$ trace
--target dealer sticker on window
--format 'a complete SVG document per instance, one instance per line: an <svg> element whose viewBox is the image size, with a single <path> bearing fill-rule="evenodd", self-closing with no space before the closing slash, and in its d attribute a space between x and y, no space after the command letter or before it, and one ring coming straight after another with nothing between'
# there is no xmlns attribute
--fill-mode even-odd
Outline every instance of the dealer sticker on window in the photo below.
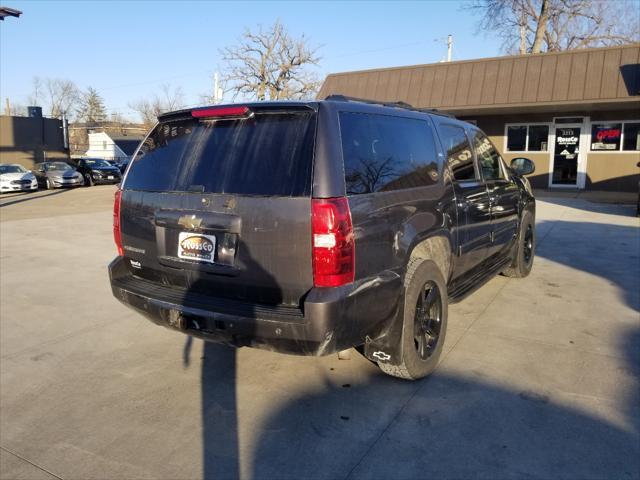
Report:
<svg viewBox="0 0 640 480"><path fill-rule="evenodd" d="M213 235L198 234L190 232L182 232L179 234L178 249L178 258L210 263L214 263L216 241L216 237Z"/></svg>

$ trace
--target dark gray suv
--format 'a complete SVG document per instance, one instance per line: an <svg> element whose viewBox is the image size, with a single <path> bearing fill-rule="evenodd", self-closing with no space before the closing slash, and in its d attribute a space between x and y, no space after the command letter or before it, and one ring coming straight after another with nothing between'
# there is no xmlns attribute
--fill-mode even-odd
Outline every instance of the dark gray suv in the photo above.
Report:
<svg viewBox="0 0 640 480"><path fill-rule="evenodd" d="M524 278L531 269L535 248L535 202L524 174L533 173L533 163L521 157L508 168L486 135L475 126L436 112L414 109L405 104L381 104L332 95L324 101L260 103L207 107L164 114L139 148L116 195L114 209L114 235L119 255L108 267L114 296L156 323L210 341L304 355L324 355L356 346L386 373L413 380L429 374L437 364L445 339L448 303L458 301L498 273Z"/></svg>

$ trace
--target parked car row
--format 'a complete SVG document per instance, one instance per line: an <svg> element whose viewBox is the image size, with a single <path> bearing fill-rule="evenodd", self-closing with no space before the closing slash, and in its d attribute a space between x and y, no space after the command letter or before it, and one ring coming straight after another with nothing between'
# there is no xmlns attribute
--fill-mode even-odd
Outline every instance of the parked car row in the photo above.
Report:
<svg viewBox="0 0 640 480"><path fill-rule="evenodd" d="M40 188L52 189L66 187L89 186L100 184L119 184L128 163L123 162L115 165L106 160L97 158L84 158L78 160L76 167L64 161L54 161L38 163L32 171L18 164L0 164L0 193L4 193L24 191L34 191Z"/></svg>
<svg viewBox="0 0 640 480"><path fill-rule="evenodd" d="M37 190L38 186L37 180L34 174L26 169L22 166L17 164L0 164L0 193L19 191L30 191Z"/></svg>

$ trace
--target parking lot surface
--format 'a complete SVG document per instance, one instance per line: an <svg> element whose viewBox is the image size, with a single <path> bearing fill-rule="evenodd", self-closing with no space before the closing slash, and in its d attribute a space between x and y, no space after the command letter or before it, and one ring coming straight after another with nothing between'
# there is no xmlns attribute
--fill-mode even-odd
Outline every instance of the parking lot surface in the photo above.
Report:
<svg viewBox="0 0 640 480"><path fill-rule="evenodd" d="M237 350L196 341L151 324L112 299L105 267L115 254L111 226L112 186L1 197L0 204L0 477L4 479L223 478L568 478L640 478L640 227L632 206L599 204L576 198L546 198L537 205L538 250L532 274L526 279L495 278L463 302L451 307L444 355L435 375L415 383L390 378L355 352L351 359L294 357L245 348Z"/></svg>

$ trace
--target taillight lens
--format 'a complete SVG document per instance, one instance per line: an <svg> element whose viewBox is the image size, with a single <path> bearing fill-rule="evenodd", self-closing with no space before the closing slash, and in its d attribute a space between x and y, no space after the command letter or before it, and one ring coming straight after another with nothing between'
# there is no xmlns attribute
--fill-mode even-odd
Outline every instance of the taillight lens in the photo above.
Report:
<svg viewBox="0 0 640 480"><path fill-rule="evenodd" d="M118 252L118 256L124 256L124 253L122 245L120 223L120 216L121 198L122 192L119 188L115 194L114 200L113 217L113 231L114 239Z"/></svg>
<svg viewBox="0 0 640 480"><path fill-rule="evenodd" d="M204 108L192 110L192 116L195 118L202 118L225 117L239 117L247 115L250 113L249 108L245 106L229 106L227 107L214 107Z"/></svg>
<svg viewBox="0 0 640 480"><path fill-rule="evenodd" d="M335 287L354 282L355 266L355 242L351 216L347 198L341 197L340 198L318 199L312 199L312 247L314 286L319 287Z"/></svg>

